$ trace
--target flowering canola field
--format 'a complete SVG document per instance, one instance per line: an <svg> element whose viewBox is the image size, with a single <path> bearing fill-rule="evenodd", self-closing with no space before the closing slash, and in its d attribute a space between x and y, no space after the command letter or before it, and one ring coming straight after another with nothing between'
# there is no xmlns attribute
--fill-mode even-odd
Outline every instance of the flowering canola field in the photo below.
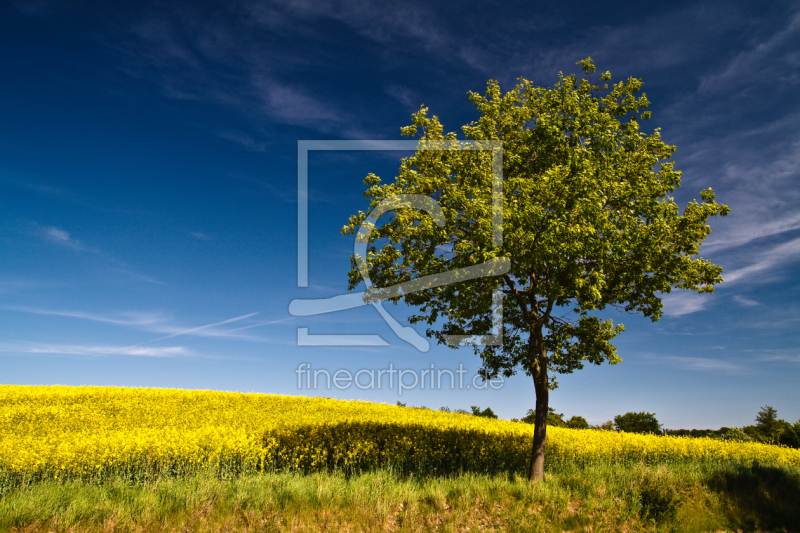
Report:
<svg viewBox="0 0 800 533"><path fill-rule="evenodd" d="M450 413L362 402L301 397L188 390L47 386L0 386L0 486L7 487L26 480L79 478L88 479L121 476L134 480L160 475L176 475L209 468L222 474L284 469L306 472L327 469L363 470L388 465L413 473L443 473L469 470L487 472L525 470L533 433L532 425ZM707 439L650 436L603 431L552 428L548 428L547 462L649 462L721 461L779 463L800 467L800 451L752 443L730 443Z"/></svg>

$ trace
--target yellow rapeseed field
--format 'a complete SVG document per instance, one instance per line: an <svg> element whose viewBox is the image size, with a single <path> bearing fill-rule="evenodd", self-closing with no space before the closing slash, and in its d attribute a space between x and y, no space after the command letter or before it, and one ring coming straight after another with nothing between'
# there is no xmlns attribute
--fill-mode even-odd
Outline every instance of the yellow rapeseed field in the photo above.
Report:
<svg viewBox="0 0 800 533"><path fill-rule="evenodd" d="M187 390L49 386L0 386L0 485L7 486L26 480L75 478L94 479L117 474L134 480L210 468L223 474L278 469L309 471L324 469L362 470L389 465L410 472L456 472L466 470L489 472L525 469L534 429L528 424L365 402L300 397ZM781 463L800 467L800 451L755 443L737 444L708 439L650 436L603 431L548 428L547 462L649 462L719 461Z"/></svg>

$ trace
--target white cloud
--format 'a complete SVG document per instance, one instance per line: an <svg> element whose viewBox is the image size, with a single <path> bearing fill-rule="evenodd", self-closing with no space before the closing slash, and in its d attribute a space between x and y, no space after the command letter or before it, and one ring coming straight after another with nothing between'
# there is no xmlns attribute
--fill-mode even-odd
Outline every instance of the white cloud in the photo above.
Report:
<svg viewBox="0 0 800 533"><path fill-rule="evenodd" d="M202 232L196 231L190 231L189 234L197 239L207 241L212 239L212 237Z"/></svg>
<svg viewBox="0 0 800 533"><path fill-rule="evenodd" d="M700 92L727 92L745 85L751 86L777 83L795 85L800 83L800 56L797 52L797 47L800 42L800 13L795 13L785 28L771 35L768 39L737 55L722 71L703 77L699 88Z"/></svg>
<svg viewBox="0 0 800 533"><path fill-rule="evenodd" d="M81 242L71 237L69 233L62 229L50 226L52 227L46 227L42 229L42 234L45 239L46 240L57 245L80 251L95 251L88 248Z"/></svg>
<svg viewBox="0 0 800 533"><path fill-rule="evenodd" d="M744 306L750 307L762 305L760 303L754 300L748 299L744 297L739 295L735 295L733 299L737 302Z"/></svg>
<svg viewBox="0 0 800 533"><path fill-rule="evenodd" d="M198 334L198 332L204 331L222 325L247 319L259 314L259 312L252 313L236 317L222 321L198 327L187 329L183 329L157 339L154 339L143 344L159 341L183 335L192 334ZM218 332L218 336L224 336L228 334L227 330L222 332Z"/></svg>
<svg viewBox="0 0 800 533"><path fill-rule="evenodd" d="M800 363L800 352L796 349L776 349L772 350L763 350L759 352L758 357L759 360L769 362L777 362Z"/></svg>
<svg viewBox="0 0 800 533"><path fill-rule="evenodd" d="M115 272L119 272L136 280L163 286L168 286L169 284L152 277L143 275L124 268L111 268L110 270Z"/></svg>
<svg viewBox="0 0 800 533"><path fill-rule="evenodd" d="M285 124L324 128L326 124L337 123L342 120L341 114L333 108L331 104L320 101L309 95L303 88L296 86L290 86L264 76L256 76L251 83L261 108L264 113L275 120Z"/></svg>
<svg viewBox="0 0 800 533"><path fill-rule="evenodd" d="M762 220L752 220L753 216L749 222L735 220L732 216L730 220L736 227L736 231L728 231L729 236L725 239L718 239L712 240L702 245L702 253L709 253L745 245L762 238L769 237L795 230L800 228L800 213L794 213L784 217L773 220L763 220L768 217L758 217Z"/></svg>
<svg viewBox="0 0 800 533"><path fill-rule="evenodd" d="M770 281L774 278L766 277L766 273L774 269L785 266L791 263L800 260L800 237L774 247L761 254L755 262L747 266L731 271L727 273L723 272L723 278L728 285L743 281L751 282Z"/></svg>
<svg viewBox="0 0 800 533"><path fill-rule="evenodd" d="M147 326L159 324L164 322L169 318L158 312L142 313L144 312L122 312L115 315L101 315L70 310L57 310L45 309L21 306L2 306L0 309L42 315L58 316L82 319L97 322L128 326Z"/></svg>
<svg viewBox="0 0 800 533"><path fill-rule="evenodd" d="M691 291L677 290L671 293L662 295L663 309L663 315L676 317L704 310L713 295L705 294L699 294Z"/></svg>
<svg viewBox="0 0 800 533"><path fill-rule="evenodd" d="M159 312L120 312L108 315L103 315L70 310L56 310L19 306L0 306L4 310L50 316L57 316L130 327L164 336L142 343L145 344L183 335L243 340L257 342L267 342L271 340L264 337L243 334L237 332L238 328L230 330L216 329L220 326L253 317L259 313L253 313L218 322L197 327L183 327L173 324L172 317Z"/></svg>
<svg viewBox="0 0 800 533"><path fill-rule="evenodd" d="M742 371L743 367L737 364L717 359L700 357L674 356L663 356L656 358L665 364L672 366L689 370L706 371L720 371L732 373L736 373Z"/></svg>
<svg viewBox="0 0 800 533"><path fill-rule="evenodd" d="M416 111L423 102L420 97L407 87L389 84L384 88L387 94L401 103L408 109Z"/></svg>
<svg viewBox="0 0 800 533"><path fill-rule="evenodd" d="M16 344L2 343L0 347L0 352L9 353L34 354L45 355L49 354L99 356L118 355L124 355L142 357L162 357L193 356L193 352L187 348L181 346L161 347L134 347L99 345L71 345L28 343L20 343Z"/></svg>
<svg viewBox="0 0 800 533"><path fill-rule="evenodd" d="M56 241L64 242L68 242L70 240L69 235L66 231L61 230L54 227L46 228L46 234L52 239Z"/></svg>

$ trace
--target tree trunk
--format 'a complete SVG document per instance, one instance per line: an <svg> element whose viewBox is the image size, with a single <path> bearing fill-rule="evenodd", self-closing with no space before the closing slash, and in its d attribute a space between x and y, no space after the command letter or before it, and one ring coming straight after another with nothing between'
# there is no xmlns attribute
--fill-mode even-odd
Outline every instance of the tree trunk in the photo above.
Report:
<svg viewBox="0 0 800 533"><path fill-rule="evenodd" d="M549 400L546 354L544 352L543 342L530 343L530 352L539 352L530 354L538 361L533 375L536 395L534 434L529 473L529 481L542 481L544 477L544 458Z"/></svg>

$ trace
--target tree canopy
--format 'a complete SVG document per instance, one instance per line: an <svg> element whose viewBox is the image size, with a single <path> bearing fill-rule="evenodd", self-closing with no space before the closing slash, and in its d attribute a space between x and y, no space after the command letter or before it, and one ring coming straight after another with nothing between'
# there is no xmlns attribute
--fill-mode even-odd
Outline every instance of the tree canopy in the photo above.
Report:
<svg viewBox="0 0 800 533"><path fill-rule="evenodd" d="M641 433L646 434L650 433L657 434L662 434L662 429L661 425L656 418L654 413L640 412L629 412L623 415L618 415L614 417L615 430L633 433Z"/></svg>

